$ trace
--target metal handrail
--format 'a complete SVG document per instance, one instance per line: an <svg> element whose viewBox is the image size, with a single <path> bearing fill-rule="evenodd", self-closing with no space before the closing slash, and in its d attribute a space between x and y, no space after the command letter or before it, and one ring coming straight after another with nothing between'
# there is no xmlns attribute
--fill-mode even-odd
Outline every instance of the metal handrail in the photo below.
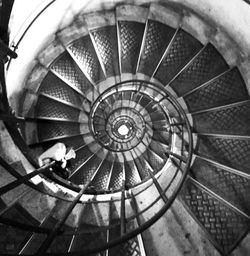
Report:
<svg viewBox="0 0 250 256"><path fill-rule="evenodd" d="M31 27L36 21L44 12L46 10L55 2L57 1L55 0L49 0L49 2L43 7L39 6L35 11L34 9L34 14L31 16L35 16L32 18L31 17L31 21L27 22L30 17L28 17L20 27L18 33L23 28L24 32L21 34L19 38L18 39L18 34L16 35L10 44L11 47L13 47L13 52L16 52L20 44ZM7 71L11 63L12 58L11 57L7 65ZM25 24L28 23L28 24L26 27ZM41 4L42 6L45 4ZM16 43L14 42L17 41Z"/></svg>

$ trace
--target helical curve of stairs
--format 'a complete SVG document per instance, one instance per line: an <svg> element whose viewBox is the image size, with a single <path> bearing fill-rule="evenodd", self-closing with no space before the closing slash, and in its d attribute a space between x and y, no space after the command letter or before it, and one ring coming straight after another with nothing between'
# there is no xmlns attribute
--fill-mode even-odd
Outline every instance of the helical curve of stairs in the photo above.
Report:
<svg viewBox="0 0 250 256"><path fill-rule="evenodd" d="M24 154L30 160L59 141L76 150L76 158L71 161L69 179L63 179L46 168L38 169L37 173L20 174L21 165L14 167L1 157L1 166L17 179L0 187L1 201L0 221L7 227L12 227L17 233L23 230L23 239L17 239L14 254L33 254L88 255L147 255L143 242L142 231L151 225L167 211L178 194L178 199L204 231L208 238L222 255L230 254L248 233L250 212L249 153L250 101L244 78L238 68L227 63L221 52L210 41L205 44L182 27L181 17L175 21L174 11L163 5L153 3L144 6L123 4L93 13L80 13L69 27L57 32L55 41L41 52L37 58L37 62L27 78L21 94L19 108L1 115L15 143L25 150ZM40 173L42 181L37 186L29 180ZM11 253L6 248L0 253Z"/></svg>

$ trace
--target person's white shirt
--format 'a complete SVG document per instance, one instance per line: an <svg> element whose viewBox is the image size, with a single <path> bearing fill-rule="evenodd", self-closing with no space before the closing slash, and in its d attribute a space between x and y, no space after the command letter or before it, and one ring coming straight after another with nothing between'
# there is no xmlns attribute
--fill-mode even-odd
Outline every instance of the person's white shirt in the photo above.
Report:
<svg viewBox="0 0 250 256"><path fill-rule="evenodd" d="M49 163L54 160L57 161L61 161L62 163L61 167L64 168L65 168L68 160L76 157L75 151L71 148L70 148L67 153L67 149L64 143L59 143L61 142L57 143L53 146L47 150L39 156L38 161L40 167L44 165Z"/></svg>

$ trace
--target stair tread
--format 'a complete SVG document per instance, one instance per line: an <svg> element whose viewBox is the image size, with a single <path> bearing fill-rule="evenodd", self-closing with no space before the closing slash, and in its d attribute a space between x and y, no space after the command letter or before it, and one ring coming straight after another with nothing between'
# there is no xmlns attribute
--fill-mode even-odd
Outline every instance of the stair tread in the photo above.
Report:
<svg viewBox="0 0 250 256"><path fill-rule="evenodd" d="M219 166L200 158L196 158L191 168L191 176L200 183L213 192L236 207L243 212L250 216L250 200L248 196L250 192L250 179L243 177L238 174L227 171L229 170L224 169L220 166Z"/></svg>
<svg viewBox="0 0 250 256"><path fill-rule="evenodd" d="M80 129L80 127L78 123L61 123L57 122L51 123L43 123L39 122L37 126L38 136L39 138L39 142L41 142L49 140L59 140L61 136L62 137L68 137L77 135L81 134Z"/></svg>
<svg viewBox="0 0 250 256"><path fill-rule="evenodd" d="M66 102L73 104L78 106L81 105L82 99L82 97L74 90L54 74L50 71L49 71L40 86L39 93L43 93L54 97L65 101ZM53 86L50 85L53 84Z"/></svg>
<svg viewBox="0 0 250 256"><path fill-rule="evenodd" d="M94 152L92 150L91 151L87 145L79 149L76 153L76 158L71 160L71 166L70 168L72 171L73 172L80 167L89 159L94 156Z"/></svg>
<svg viewBox="0 0 250 256"><path fill-rule="evenodd" d="M104 191L108 189L109 182L112 166L113 164L111 159L107 160L104 160L100 167L98 172L94 178L95 179L91 182L90 186L92 186L98 191Z"/></svg>
<svg viewBox="0 0 250 256"><path fill-rule="evenodd" d="M107 76L113 76L120 75L119 64L117 60L118 60L118 55L117 34L117 30L116 26L107 26L95 29L94 29L90 31L91 34L95 43L98 53L105 68L106 77Z"/></svg>
<svg viewBox="0 0 250 256"><path fill-rule="evenodd" d="M91 84L84 75L80 69L75 62L67 52L66 52L60 56L60 58L55 61L51 66L51 70L54 71L54 74L59 74L60 78L62 77L68 83L69 87L70 85L77 88L78 90L84 94L93 88Z"/></svg>
<svg viewBox="0 0 250 256"><path fill-rule="evenodd" d="M174 76L179 72L202 47L202 44L188 33L181 29L179 29L170 47L162 61L154 77L158 79L161 83L165 85L169 83Z"/></svg>
<svg viewBox="0 0 250 256"><path fill-rule="evenodd" d="M93 156L85 163L70 177L70 181L71 181L77 184L86 184L89 180L93 178L93 176L96 172L98 170L99 166L102 162L102 158L101 160L97 155L93 154Z"/></svg>
<svg viewBox="0 0 250 256"><path fill-rule="evenodd" d="M207 44L202 50L176 78L169 84L179 97L180 96L208 81L215 77L224 72L229 68L222 56L215 48L212 44Z"/></svg>
<svg viewBox="0 0 250 256"><path fill-rule="evenodd" d="M89 112L90 106L90 105L87 99L86 99L82 101L78 104L77 105L75 104L58 97L56 97L52 95L50 95L46 93L40 93L39 97L44 97L46 98L65 105L73 108L77 110L83 111L87 113ZM87 107L86 108L86 109L82 107L83 106Z"/></svg>
<svg viewBox="0 0 250 256"><path fill-rule="evenodd" d="M114 190L118 190L122 188L124 175L124 163L115 161L113 165L111 177L109 187L109 189Z"/></svg>
<svg viewBox="0 0 250 256"><path fill-rule="evenodd" d="M136 166L134 162L135 161L126 161L124 164L125 172L125 176L126 178L125 183L126 187L132 187L137 184L141 182L141 179Z"/></svg>
<svg viewBox="0 0 250 256"><path fill-rule="evenodd" d="M249 154L250 144L250 139L242 138L225 137L205 135L198 135L198 139L197 146L195 150L196 154L224 165L235 169L243 172L244 173L250 174L250 168L249 170L250 162Z"/></svg>
<svg viewBox="0 0 250 256"><path fill-rule="evenodd" d="M120 44L120 52L121 72L124 73L130 73L135 74L136 72L137 64L144 32L145 26L145 24L133 21L118 21L119 34Z"/></svg>
<svg viewBox="0 0 250 256"><path fill-rule="evenodd" d="M86 35L70 45L68 48L69 50L75 57L79 62L83 71L87 73L91 80L96 84L101 81L104 80L105 76L103 72L100 64L95 50L90 37L89 35Z"/></svg>
<svg viewBox="0 0 250 256"><path fill-rule="evenodd" d="M157 21L156 21L149 19L147 23L145 34L145 39L142 51L140 58L140 64L139 62L138 72L140 72L149 76L152 76L166 49L171 40L174 35L175 31L175 29Z"/></svg>
<svg viewBox="0 0 250 256"><path fill-rule="evenodd" d="M237 103L227 106L221 107L223 108L218 108L195 114L192 115L194 122L194 128L197 132L202 133L208 133L206 132L218 134L236 135L240 135L245 136L250 135L250 131L248 127L250 127L250 101L245 101L243 102Z"/></svg>
<svg viewBox="0 0 250 256"><path fill-rule="evenodd" d="M220 201L206 191L197 184L190 179L188 179L184 185L180 195L181 199L185 206L191 214L201 226L217 249L224 254L229 254L237 245L239 241L241 241L243 236L248 232L249 228L249 219L242 215Z"/></svg>
<svg viewBox="0 0 250 256"><path fill-rule="evenodd" d="M78 122L80 113L80 110L75 109L60 102L57 102L45 97L40 96L38 99L36 106L36 118L43 117L49 117L57 119L68 120ZM86 122L89 120L85 120Z"/></svg>
<svg viewBox="0 0 250 256"><path fill-rule="evenodd" d="M194 112L202 110L208 109L246 100L249 98L247 91L246 86L240 73L237 68L233 68L226 72L222 75L211 81L199 87L194 91L184 96L184 99L189 108L189 112Z"/></svg>

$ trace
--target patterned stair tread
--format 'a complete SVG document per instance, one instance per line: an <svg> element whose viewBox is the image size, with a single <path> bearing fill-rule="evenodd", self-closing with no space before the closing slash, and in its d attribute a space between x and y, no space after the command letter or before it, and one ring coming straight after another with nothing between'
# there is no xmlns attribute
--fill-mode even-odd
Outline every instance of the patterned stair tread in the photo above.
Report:
<svg viewBox="0 0 250 256"><path fill-rule="evenodd" d="M80 127L78 123L70 123L52 122L37 122L37 130L39 141L40 142L46 141L49 140L58 140L63 137L63 138L73 136L80 134Z"/></svg>
<svg viewBox="0 0 250 256"><path fill-rule="evenodd" d="M137 184L141 182L141 179L139 173L135 164L134 161L127 161L124 163L125 173L125 178L126 176L125 184L126 188L132 187Z"/></svg>
<svg viewBox="0 0 250 256"><path fill-rule="evenodd" d="M124 164L120 162L114 162L112 170L112 172L109 187L110 190L118 190L122 188L124 175Z"/></svg>
<svg viewBox="0 0 250 256"><path fill-rule="evenodd" d="M120 42L121 46L120 53L121 57L121 72L124 73L130 73L135 74L136 72L137 64L139 56L144 31L145 27L145 24L137 22L127 21L118 21L119 33Z"/></svg>
<svg viewBox="0 0 250 256"><path fill-rule="evenodd" d="M249 153L250 147L250 139L245 138L213 136L203 135L198 135L198 139L197 144L195 151L196 154L224 165L243 172L249 174L250 174L250 157Z"/></svg>
<svg viewBox="0 0 250 256"><path fill-rule="evenodd" d="M242 77L238 69L234 68L227 72L226 72L221 76L202 86L198 88L184 97L185 102L188 106L189 112L194 112L216 107L223 106L229 104L246 100L249 98L247 91L246 86Z"/></svg>
<svg viewBox="0 0 250 256"><path fill-rule="evenodd" d="M196 158L194 163L191 169L191 176L200 183L210 190L242 211L250 217L250 199L248 195L250 194L250 180L235 173L228 171L228 170L206 160L201 158Z"/></svg>
<svg viewBox="0 0 250 256"><path fill-rule="evenodd" d="M170 47L167 53L164 57L154 77L158 79L164 85L170 82L173 78L194 56L202 47L202 44L188 33L181 29L179 29L175 37L173 42Z"/></svg>
<svg viewBox="0 0 250 256"><path fill-rule="evenodd" d="M246 136L250 135L250 101L245 101L245 102L237 104L230 105L225 107L204 112L195 114L193 114L194 126L195 131L201 133L221 134L232 135L239 135Z"/></svg>
<svg viewBox="0 0 250 256"><path fill-rule="evenodd" d="M71 166L70 168L72 171L73 172L77 169L83 164L84 164L84 162L91 158L94 154L89 148L88 146L85 146L81 148L76 152L76 158L71 160Z"/></svg>
<svg viewBox="0 0 250 256"><path fill-rule="evenodd" d="M95 188L95 190L100 191L105 191L108 189L110 176L112 168L112 161L106 160L104 160L100 167L98 172L94 178L90 185L91 186Z"/></svg>
<svg viewBox="0 0 250 256"><path fill-rule="evenodd" d="M247 233L250 227L249 219L220 201L206 191L202 188L195 182L189 178L184 185L180 195L180 197L186 208L190 213L196 220L200 225L216 248L223 254L228 254L234 249Z"/></svg>
<svg viewBox="0 0 250 256"><path fill-rule="evenodd" d="M39 93L42 93L58 99L78 106L81 105L82 99L80 95L63 81L50 71L46 76L43 81L39 89Z"/></svg>
<svg viewBox="0 0 250 256"><path fill-rule="evenodd" d="M118 54L117 35L117 31L116 26L105 26L107 27L102 27L97 29L91 30L90 33L92 34L94 41L96 45L97 51L102 61L105 68L106 74L108 76L115 76L120 74L118 61Z"/></svg>
<svg viewBox="0 0 250 256"><path fill-rule="evenodd" d="M35 110L36 112L36 117L39 118L39 117L46 118L53 118L61 120L67 120L75 122L78 122L80 113L80 110L71 107L64 104L45 97L44 96L40 96L37 101Z"/></svg>
<svg viewBox="0 0 250 256"><path fill-rule="evenodd" d="M89 35L88 35L81 38L72 44L68 47L71 52L80 64L82 69L87 73L94 83L97 83L103 80L104 80L105 76L102 69L100 64L95 50L90 37Z"/></svg>
<svg viewBox="0 0 250 256"><path fill-rule="evenodd" d="M94 178L94 176L98 170L99 166L100 165L102 161L98 156L94 155L85 163L74 173L70 179L70 180L76 184L86 184L89 180Z"/></svg>
<svg viewBox="0 0 250 256"><path fill-rule="evenodd" d="M70 53L66 52L63 54L57 59L52 64L50 68L57 74L64 79L66 83L71 85L73 86L80 91L80 92L85 93L90 90L92 86L90 82L85 76L78 66L69 54ZM49 82L45 80L44 83L45 83Z"/></svg>
<svg viewBox="0 0 250 256"><path fill-rule="evenodd" d="M144 41L143 49L141 54L139 66L138 71L149 76L151 76L156 68L167 47L174 35L175 31L175 29L157 21L152 20L148 20L146 30L145 43Z"/></svg>
<svg viewBox="0 0 250 256"><path fill-rule="evenodd" d="M197 57L178 75L170 85L177 94L179 96L181 96L215 77L224 72L228 69L228 66L223 58L220 54L214 47L212 44L207 44L203 49Z"/></svg>

